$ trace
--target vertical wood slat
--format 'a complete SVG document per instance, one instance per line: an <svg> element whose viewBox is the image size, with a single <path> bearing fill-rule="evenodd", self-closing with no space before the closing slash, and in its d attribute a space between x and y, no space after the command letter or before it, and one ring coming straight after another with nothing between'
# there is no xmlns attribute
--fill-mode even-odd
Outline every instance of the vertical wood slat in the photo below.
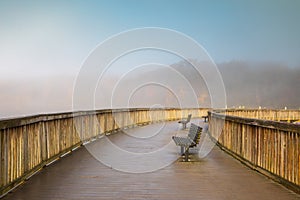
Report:
<svg viewBox="0 0 300 200"><path fill-rule="evenodd" d="M0 180L0 189L4 184L4 179L5 177L3 176L5 172L4 171L5 166L4 161L5 156L4 155L5 148L4 139L4 135L3 130L0 130L0 175L1 173Z"/></svg>

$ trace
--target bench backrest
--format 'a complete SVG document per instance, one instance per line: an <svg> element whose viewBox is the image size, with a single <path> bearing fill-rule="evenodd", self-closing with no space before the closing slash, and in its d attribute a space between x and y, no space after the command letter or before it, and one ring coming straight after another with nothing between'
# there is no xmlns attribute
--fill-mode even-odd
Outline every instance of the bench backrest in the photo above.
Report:
<svg viewBox="0 0 300 200"><path fill-rule="evenodd" d="M202 130L202 127L200 127L192 123L191 124L188 135L188 137L195 142L198 143L199 137Z"/></svg>
<svg viewBox="0 0 300 200"><path fill-rule="evenodd" d="M185 121L190 122L192 114L189 114L187 120Z"/></svg>

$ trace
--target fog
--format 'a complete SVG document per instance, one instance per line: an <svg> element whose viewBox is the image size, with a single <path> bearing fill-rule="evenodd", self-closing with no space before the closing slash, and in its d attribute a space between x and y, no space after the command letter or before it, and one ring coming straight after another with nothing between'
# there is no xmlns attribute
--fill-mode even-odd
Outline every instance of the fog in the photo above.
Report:
<svg viewBox="0 0 300 200"><path fill-rule="evenodd" d="M210 107L210 96L205 83L200 74L196 73L194 68L186 62L182 61L169 66L145 66L125 77L114 74L108 74L104 79L99 81L99 85L95 89L95 100L94 109L117 107L191 107L198 105L201 107ZM232 62L217 64L223 79L227 97L227 107L237 107L241 106L255 108L259 107L274 108L283 108L300 109L299 93L300 83L300 68L291 68L281 64L275 63L257 63L232 61ZM5 118L44 113L63 112L72 110L73 87L76 82L76 76L62 76L44 77L36 78L12 79L8 78L0 80L0 111L1 109L0 117ZM197 102L192 100L195 93Z"/></svg>
<svg viewBox="0 0 300 200"><path fill-rule="evenodd" d="M0 93L1 91L0 100L1 104L0 105L0 117L3 118L24 116L45 113L67 111L71 111L72 105L71 107L73 87L74 77L66 76L57 76L53 77L28 78L18 79L8 79L8 78L0 80Z"/></svg>
<svg viewBox="0 0 300 200"><path fill-rule="evenodd" d="M290 68L281 64L273 63L252 63L240 62L234 61L236 62L229 62L218 65L222 75L225 84L227 96L227 102L229 107L245 106L248 107L257 107L259 106L269 108L282 108L286 107L292 109L300 109L300 68Z"/></svg>

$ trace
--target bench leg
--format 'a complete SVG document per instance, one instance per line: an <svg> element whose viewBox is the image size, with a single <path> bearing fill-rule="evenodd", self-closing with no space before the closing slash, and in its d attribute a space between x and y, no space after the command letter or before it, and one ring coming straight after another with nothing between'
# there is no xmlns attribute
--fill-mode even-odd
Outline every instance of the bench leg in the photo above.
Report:
<svg viewBox="0 0 300 200"><path fill-rule="evenodd" d="M184 146L181 146L181 155L184 155Z"/></svg>
<svg viewBox="0 0 300 200"><path fill-rule="evenodd" d="M182 127L183 130L186 129L186 123L183 122L182 124L183 128Z"/></svg>
<svg viewBox="0 0 300 200"><path fill-rule="evenodd" d="M188 162L189 148L186 148L185 153L185 162Z"/></svg>

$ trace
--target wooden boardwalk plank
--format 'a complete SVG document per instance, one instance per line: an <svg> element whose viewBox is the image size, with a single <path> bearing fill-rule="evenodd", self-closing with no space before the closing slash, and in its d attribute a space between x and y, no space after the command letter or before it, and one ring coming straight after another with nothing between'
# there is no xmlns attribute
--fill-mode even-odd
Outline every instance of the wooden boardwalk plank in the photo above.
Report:
<svg viewBox="0 0 300 200"><path fill-rule="evenodd" d="M290 191L269 179L249 169L222 151L216 146L211 153L204 159L199 159L195 162L186 162L176 161L170 165L154 172L135 174L117 171L104 165L93 157L85 148L81 148L63 158L41 171L38 175L34 176L24 184L3 198L5 200L25 200L29 199L33 200L62 199L66 200L81 199L178 199L240 199L244 200L263 199L281 200L296 199L300 199L300 196ZM168 135L156 135L146 139L136 138L123 134L113 134L108 138L122 148L133 151L142 152L147 152L160 147L171 139L173 132ZM156 129L158 125L149 126L137 128L146 132ZM166 131L177 130L175 124L164 129ZM180 149L176 148L174 153L170 152L170 157L178 154ZM135 163L127 163L133 167ZM131 134L139 133L132 130ZM195 153L194 157L198 157Z"/></svg>

